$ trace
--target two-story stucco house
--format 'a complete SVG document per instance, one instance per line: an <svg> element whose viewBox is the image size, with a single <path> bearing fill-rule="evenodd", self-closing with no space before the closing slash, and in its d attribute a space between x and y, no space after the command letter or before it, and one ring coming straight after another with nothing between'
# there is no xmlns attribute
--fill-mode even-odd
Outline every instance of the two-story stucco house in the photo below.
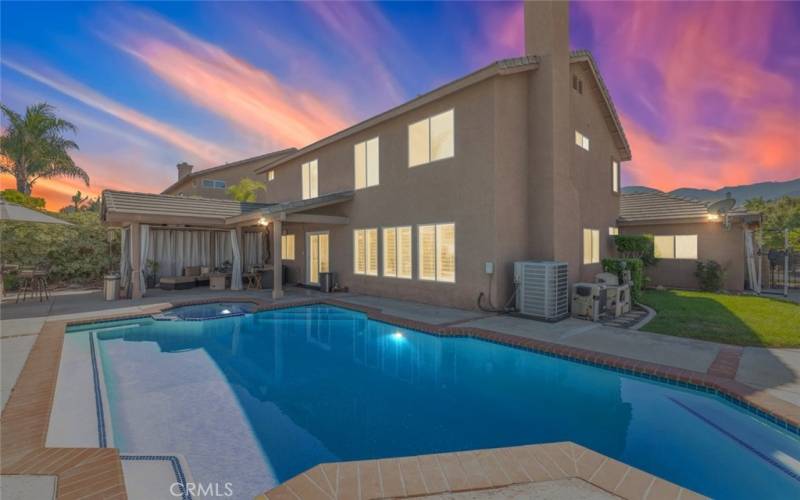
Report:
<svg viewBox="0 0 800 500"><path fill-rule="evenodd" d="M269 186L259 206L226 207L225 214L213 214L214 207L185 209L180 205L199 202L161 194L160 214L170 205L180 214L181 227L233 229L234 246L243 240L243 232L270 231L270 263L276 267L273 295L281 296L281 269L288 269L290 281L312 285L318 282L320 272L335 271L337 284L351 291L473 309L480 293L489 294L496 306L506 301L513 291L512 267L514 261L536 259L567 261L570 281L589 280L601 270L600 259L612 250L608 234L615 233L620 204L620 168L632 155L610 97L590 53L569 51L567 3L534 3L525 6L526 56L499 61L394 108L295 151L284 152L253 172ZM169 230L143 195L134 202L125 200L125 193L107 193L105 220L129 229L133 295L141 294L139 270L152 245L142 245L142 225L152 230ZM185 176L164 193L206 194L179 188L201 179Z"/></svg>

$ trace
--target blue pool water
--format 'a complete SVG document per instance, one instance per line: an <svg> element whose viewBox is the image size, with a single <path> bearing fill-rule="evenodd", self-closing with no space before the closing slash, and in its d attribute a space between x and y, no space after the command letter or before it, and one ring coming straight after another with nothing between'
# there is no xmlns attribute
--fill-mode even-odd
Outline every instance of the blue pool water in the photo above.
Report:
<svg viewBox="0 0 800 500"><path fill-rule="evenodd" d="M252 496L320 462L387 457L570 440L709 496L720 498L800 498L800 439L718 397L625 374L473 339L440 338L366 319L363 314L326 306L310 306L207 321L161 321L141 320L72 328L74 335L96 329L112 420L114 444L124 452L184 453L196 481L232 481L238 497Z"/></svg>

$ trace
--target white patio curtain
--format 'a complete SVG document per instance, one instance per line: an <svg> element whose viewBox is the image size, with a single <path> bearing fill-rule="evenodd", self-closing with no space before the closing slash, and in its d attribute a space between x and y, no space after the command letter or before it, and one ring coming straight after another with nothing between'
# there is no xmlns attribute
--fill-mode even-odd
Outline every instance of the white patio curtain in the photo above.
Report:
<svg viewBox="0 0 800 500"><path fill-rule="evenodd" d="M228 234L221 232L214 232L212 235L212 239L214 247L214 253L213 251L214 258L213 267L216 268L222 267L225 262L232 263L233 257L231 246L231 239Z"/></svg>
<svg viewBox="0 0 800 500"><path fill-rule="evenodd" d="M243 257L244 263L244 269L249 271L252 267L264 265L264 233L260 232L245 232L243 237L244 239Z"/></svg>
<svg viewBox="0 0 800 500"><path fill-rule="evenodd" d="M120 284L121 288L127 290L130 283L131 264L130 260L131 250L130 227L124 227L121 232L121 237L120 244L121 248L120 267Z"/></svg>
<svg viewBox="0 0 800 500"><path fill-rule="evenodd" d="M142 295L144 295L146 288L146 266L150 245L150 229L149 225L143 224L140 226L141 230L141 234L140 263L139 262L140 267L139 271L140 277L140 284Z"/></svg>
<svg viewBox="0 0 800 500"><path fill-rule="evenodd" d="M236 230L229 230L230 236L231 248L233 257L232 264L231 290L242 290L242 259L238 236Z"/></svg>
<svg viewBox="0 0 800 500"><path fill-rule="evenodd" d="M162 229L152 229L151 234L151 243L148 258L159 263L159 269L158 276L182 276L186 267L199 266L210 266L210 245L211 235L210 231Z"/></svg>
<svg viewBox="0 0 800 500"><path fill-rule="evenodd" d="M756 251L755 232L747 228L744 233L748 279L751 289L759 295L761 292L761 283L760 270L756 264Z"/></svg>

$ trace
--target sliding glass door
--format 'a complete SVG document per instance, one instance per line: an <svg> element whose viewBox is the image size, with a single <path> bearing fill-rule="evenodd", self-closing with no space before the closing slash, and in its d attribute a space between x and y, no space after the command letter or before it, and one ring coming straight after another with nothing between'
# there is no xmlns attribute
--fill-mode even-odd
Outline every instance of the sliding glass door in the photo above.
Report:
<svg viewBox="0 0 800 500"><path fill-rule="evenodd" d="M319 273L324 272L329 272L329 236L328 232L315 232L313 233L307 233L307 239L306 243L307 247L307 284L319 285Z"/></svg>

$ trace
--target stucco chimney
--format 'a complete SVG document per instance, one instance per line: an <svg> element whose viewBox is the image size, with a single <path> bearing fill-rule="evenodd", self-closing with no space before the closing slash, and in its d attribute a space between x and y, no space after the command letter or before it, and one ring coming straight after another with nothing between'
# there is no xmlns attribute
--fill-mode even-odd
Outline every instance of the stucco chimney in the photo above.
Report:
<svg viewBox="0 0 800 500"><path fill-rule="evenodd" d="M534 254L532 258L565 261L569 263L570 279L574 280L580 269L580 242L579 197L572 180L571 148L574 143L574 132L571 125L570 99L569 4L565 1L526 1L524 7L526 53L539 57L539 68L531 74L529 82L529 182L529 244ZM548 235L547 241L542 243L542 235Z"/></svg>
<svg viewBox="0 0 800 500"><path fill-rule="evenodd" d="M193 169L193 165L189 164L186 162L182 162L177 164L178 174L178 180L180 180L187 176L191 174Z"/></svg>

